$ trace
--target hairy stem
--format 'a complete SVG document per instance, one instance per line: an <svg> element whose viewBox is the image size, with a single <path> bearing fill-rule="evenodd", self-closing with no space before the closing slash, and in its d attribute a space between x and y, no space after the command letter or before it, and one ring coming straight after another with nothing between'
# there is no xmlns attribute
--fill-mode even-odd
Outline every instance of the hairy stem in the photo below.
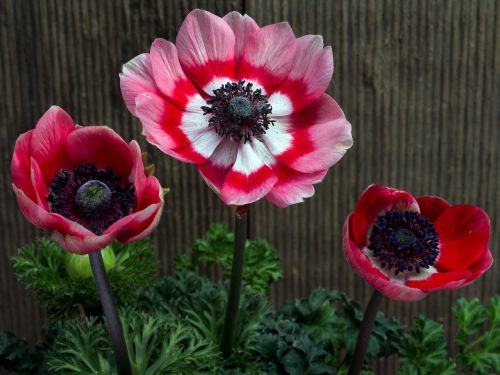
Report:
<svg viewBox="0 0 500 375"><path fill-rule="evenodd" d="M89 257L94 278L99 295L104 314L105 315L113 349L117 365L118 375L132 375L131 367L123 332L118 314L116 305L107 276L104 266L101 251L90 253Z"/></svg>
<svg viewBox="0 0 500 375"><path fill-rule="evenodd" d="M231 274L227 306L221 340L221 351L226 359L231 355L234 338L234 333L236 325L239 307L245 252L245 245L247 237L247 214L245 210L237 211L235 217L235 239Z"/></svg>
<svg viewBox="0 0 500 375"><path fill-rule="evenodd" d="M367 350L369 341L373 328L377 313L383 298L383 296L379 291L375 289L366 308L362 323L360 329L355 349L349 370L348 375L358 375L361 370Z"/></svg>

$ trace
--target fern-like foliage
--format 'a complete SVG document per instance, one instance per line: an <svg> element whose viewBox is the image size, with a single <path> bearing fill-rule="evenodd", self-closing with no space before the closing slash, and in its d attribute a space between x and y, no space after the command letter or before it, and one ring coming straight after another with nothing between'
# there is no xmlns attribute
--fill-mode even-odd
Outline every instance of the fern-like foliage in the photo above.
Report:
<svg viewBox="0 0 500 375"><path fill-rule="evenodd" d="M24 246L18 250L17 256L12 257L13 266L18 280L28 289L33 291L38 302L46 308L51 319L58 319L75 315L84 311L88 313L99 313L100 306L99 299L93 280L86 278L80 278L69 275L65 265L65 251L61 249L57 243L43 238L35 239L33 244ZM150 241L148 239L128 244L113 243L111 247L116 257L114 265L107 273L116 298L120 305L132 302L136 296L138 289L151 283L154 279L159 264Z"/></svg>
<svg viewBox="0 0 500 375"><path fill-rule="evenodd" d="M196 330L183 323L178 319L169 315L159 314L152 315L127 308L120 314L132 368L133 375L192 375L213 374L217 373L219 355L217 347L210 341L200 336ZM109 338L105 325L96 318L91 318L83 321L71 320L67 322L63 333L58 336L48 356L48 367L51 374L63 375L84 374L107 375L117 374L116 365Z"/></svg>
<svg viewBox="0 0 500 375"><path fill-rule="evenodd" d="M191 255L179 255L175 257L176 268L180 270L184 270L199 271L200 265L217 265L223 268L225 277L229 277L231 270L234 242L234 234L229 231L226 224L213 224L204 237L195 241L192 247ZM282 269L282 265L276 250L268 243L264 240L260 239L246 240L245 257L245 266L243 272L243 279L248 286L252 289L259 292L266 292L269 288L271 284L282 278L283 273Z"/></svg>

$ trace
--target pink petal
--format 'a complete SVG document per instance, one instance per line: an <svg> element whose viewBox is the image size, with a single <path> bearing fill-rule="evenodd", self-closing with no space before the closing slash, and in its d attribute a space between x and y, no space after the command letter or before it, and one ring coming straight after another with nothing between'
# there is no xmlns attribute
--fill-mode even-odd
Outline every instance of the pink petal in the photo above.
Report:
<svg viewBox="0 0 500 375"><path fill-rule="evenodd" d="M266 26L254 32L247 40L238 68L238 77L241 79L255 81L265 88L266 93L271 93L285 80L293 66L296 48L295 37L291 28L288 23L279 23Z"/></svg>
<svg viewBox="0 0 500 375"><path fill-rule="evenodd" d="M202 88L210 94L212 93L208 85L215 77L222 77L229 80L234 78L234 65L235 37L233 32L229 25L221 18L207 11L196 9L188 14L181 26L176 39L176 43L179 59L184 70L190 79L194 81L198 87Z"/></svg>
<svg viewBox="0 0 500 375"><path fill-rule="evenodd" d="M11 163L11 177L13 184L17 186L21 190L32 200L36 200L35 192L31 180L31 161L30 163L31 155L30 147L33 130L31 130L19 136L16 142Z"/></svg>
<svg viewBox="0 0 500 375"><path fill-rule="evenodd" d="M182 161L199 164L205 162L215 147L214 143L221 140L215 138L209 133L208 145L204 142L208 139L202 135L213 130L208 128L208 120L199 113L184 112L172 104L158 96L154 95L145 94L138 97L136 101L137 105L137 115L140 119L143 126L143 133L149 142L156 146L163 152ZM199 147L197 148L194 142L201 137L203 141Z"/></svg>
<svg viewBox="0 0 500 375"><path fill-rule="evenodd" d="M79 165L83 163L95 163L96 167L104 169L110 167L116 175L120 176L123 180L128 180L130 172L133 166L133 158L128 144L116 133L111 128L104 126L87 126L85 127L80 127L69 136L66 143L67 152L75 165Z"/></svg>
<svg viewBox="0 0 500 375"><path fill-rule="evenodd" d="M352 236L360 248L366 247L368 239L367 237L371 227L375 222L378 216L383 214L388 211L393 210L399 210L404 211L409 210L419 212L418 204L414 197L404 191L381 186L376 184L368 187L363 193L357 203L351 217L352 227Z"/></svg>
<svg viewBox="0 0 500 375"><path fill-rule="evenodd" d="M132 140L128 146L133 160L131 172L130 171L128 182L133 183L136 192L137 200L140 201L144 190L147 179L144 169L144 165L142 159L142 154L139 145L136 140Z"/></svg>
<svg viewBox="0 0 500 375"><path fill-rule="evenodd" d="M429 219L433 222L436 221L439 216L446 208L450 206L447 201L439 197L431 196L423 196L423 197L416 198L420 208L420 213Z"/></svg>
<svg viewBox="0 0 500 375"><path fill-rule="evenodd" d="M468 285L474 281L491 267L493 263L493 258L489 248L480 259L471 266L468 270L471 271L471 275L468 277L463 286Z"/></svg>
<svg viewBox="0 0 500 375"><path fill-rule="evenodd" d="M277 206L283 208L292 204L303 202L304 198L308 198L314 195L315 191L313 185L322 181L328 170L319 171L312 173L303 173L292 169L281 163L279 163L273 166L273 172L278 176L278 180L270 192L266 195L266 199Z"/></svg>
<svg viewBox="0 0 500 375"><path fill-rule="evenodd" d="M31 179L32 185L35 190L36 196L36 203L40 206L47 210L49 209L47 200L49 189L45 181L41 170L38 164L34 158L31 158Z"/></svg>
<svg viewBox="0 0 500 375"><path fill-rule="evenodd" d="M102 235L98 236L92 233L92 235L83 237L79 236L72 235L68 233L64 232L54 231L52 234L52 239L60 244L61 247L66 250L74 253L82 255L101 250L113 242L114 238L113 234Z"/></svg>
<svg viewBox="0 0 500 375"><path fill-rule="evenodd" d="M177 50L174 44L163 39L156 39L151 46L150 58L153 76L156 84L164 96L168 98L172 103L179 107L179 109L184 110L189 102L190 98L196 95L199 95L198 91L185 74L178 59Z"/></svg>
<svg viewBox="0 0 500 375"><path fill-rule="evenodd" d="M13 184L12 186L17 198L21 212L32 224L40 228L50 230L55 230L75 236L83 237L86 236L95 236L95 234L83 227L83 226L60 215L48 212L44 207L38 205L26 196L23 191L19 189Z"/></svg>
<svg viewBox="0 0 500 375"><path fill-rule="evenodd" d="M243 205L252 203L260 199L268 193L276 182L277 178L270 167L264 162L259 154L253 148L251 142L240 144L238 154L235 162L232 168L227 174L221 190L221 199L228 205Z"/></svg>
<svg viewBox="0 0 500 375"><path fill-rule="evenodd" d="M487 250L490 234L490 222L486 213L478 207L470 205L457 205L446 208L437 219L435 223L435 227L439 236L439 256L434 266L442 270L450 271L466 269L483 257Z"/></svg>
<svg viewBox="0 0 500 375"><path fill-rule="evenodd" d="M406 285L411 288L417 288L427 292L432 291L444 289L455 289L464 286L466 279L471 276L471 272L467 270L456 270L458 271L446 272L442 272L432 273L429 277L425 279L415 280L410 280L406 281Z"/></svg>
<svg viewBox="0 0 500 375"><path fill-rule="evenodd" d="M266 144L276 158L292 168L305 173L310 173L327 169L339 161L345 153L352 145L351 125L344 119L342 111L335 101L329 96L324 94L313 103L302 110L287 117L277 119L273 127L268 130L263 138ZM287 142L283 141L285 137L289 138ZM282 134L275 133L280 131Z"/></svg>
<svg viewBox="0 0 500 375"><path fill-rule="evenodd" d="M412 288L406 285L401 281L391 280L372 264L369 257L362 252L352 237L352 214L351 214L346 221L344 225L343 242L343 248L346 259L353 269L371 285L385 295L394 300L409 301L419 300L426 296L425 292L416 288Z"/></svg>
<svg viewBox="0 0 500 375"><path fill-rule="evenodd" d="M203 164L197 166L200 173L210 187L218 194L219 194L225 179L231 168L235 162L238 154L239 144L227 138L225 138L214 151L210 158Z"/></svg>
<svg viewBox="0 0 500 375"><path fill-rule="evenodd" d="M137 56L124 65L120 74L120 86L123 98L128 109L132 114L136 115L135 102L138 95L145 93L150 93L159 94L159 91L155 83L153 76L153 71L150 56L147 52Z"/></svg>
<svg viewBox="0 0 500 375"><path fill-rule="evenodd" d="M323 48L323 40L321 36L317 35L306 35L296 40L296 53L293 61L293 65L287 78L279 88L271 95L270 100L271 105L274 105L276 95L286 95L292 103L292 107L288 113L280 112L279 115L287 115L306 106L321 96L326 90L332 78L333 72L333 57L331 47L327 47Z"/></svg>
<svg viewBox="0 0 500 375"><path fill-rule="evenodd" d="M31 157L35 159L40 167L46 182L50 182L54 176L60 169L69 167L69 160L66 151L65 143L68 136L76 129L73 121L67 113L59 107L53 105L40 119L32 133L30 145Z"/></svg>
<svg viewBox="0 0 500 375"><path fill-rule="evenodd" d="M241 58L242 54L248 43L249 38L256 32L259 28L257 24L252 18L247 15L242 15L236 11L232 11L223 17L224 21L228 23L232 30L235 36L235 57L237 61Z"/></svg>

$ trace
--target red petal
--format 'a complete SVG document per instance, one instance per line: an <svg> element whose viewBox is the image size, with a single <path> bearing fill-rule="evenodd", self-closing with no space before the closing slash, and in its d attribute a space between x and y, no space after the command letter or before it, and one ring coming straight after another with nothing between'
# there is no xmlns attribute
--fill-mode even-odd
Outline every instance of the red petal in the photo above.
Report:
<svg viewBox="0 0 500 375"><path fill-rule="evenodd" d="M115 174L128 182L133 165L133 158L128 145L121 137L110 128L105 126L87 126L79 128L68 137L66 145L68 154L75 165L86 163L95 163L98 168L111 168Z"/></svg>
<svg viewBox="0 0 500 375"><path fill-rule="evenodd" d="M249 39L259 28L256 22L250 17L246 14L242 16L239 12L234 11L229 13L222 18L226 21L233 31L235 36L235 56L236 60L239 60L247 44Z"/></svg>
<svg viewBox="0 0 500 375"><path fill-rule="evenodd" d="M489 269L493 263L493 258L491 253L489 249L488 249L482 257L468 269L472 273L470 277L465 282L464 286L470 284Z"/></svg>
<svg viewBox="0 0 500 375"><path fill-rule="evenodd" d="M43 178L42 172L38 164L35 159L31 158L31 181L36 193L36 200L37 204L47 210L48 210L48 204L47 199L49 190L47 185Z"/></svg>
<svg viewBox="0 0 500 375"><path fill-rule="evenodd" d="M428 278L420 280L410 280L406 281L406 285L411 288L415 288L420 289L427 292L436 290L445 289L455 289L464 286L466 279L471 276L471 272L467 270L457 270L459 271L445 272L438 272L431 274Z"/></svg>
<svg viewBox="0 0 500 375"><path fill-rule="evenodd" d="M414 197L404 191L377 185L372 185L365 190L357 203L352 215L352 236L361 249L367 245L369 231L371 227L375 222L378 216L390 210L410 210L418 212L418 204Z"/></svg>
<svg viewBox="0 0 500 375"><path fill-rule="evenodd" d="M443 211L436 221L435 226L439 236L439 255L437 261L434 266L439 269L449 271L466 269L480 259L487 250L490 233L490 224L489 219L486 213L478 207L470 205L457 205L449 207Z"/></svg>
<svg viewBox="0 0 500 375"><path fill-rule="evenodd" d="M399 281L391 280L378 269L372 263L368 256L364 254L352 238L352 230L349 229L352 225L352 213L346 221L344 225L343 242L343 247L344 253L348 262L358 274L364 278L368 283L385 295L394 300L410 301L422 299L427 294L419 289L410 288Z"/></svg>
<svg viewBox="0 0 500 375"><path fill-rule="evenodd" d="M210 187L218 194L219 194L225 179L231 168L235 162L238 154L238 144L230 139L224 139L215 150L208 161L203 164L198 164L198 169L202 176Z"/></svg>
<svg viewBox="0 0 500 375"><path fill-rule="evenodd" d="M32 133L30 146L31 156L36 160L42 171L44 178L47 183L51 181L56 173L62 168L67 168L71 167L66 150L65 143L67 138L76 128L74 123L70 116L63 110L56 106L52 106L40 119Z"/></svg>
<svg viewBox="0 0 500 375"><path fill-rule="evenodd" d="M93 233L91 235L82 237L69 234L70 233L55 231L52 234L52 239L59 243L62 248L68 251L82 255L88 254L92 252L98 251L104 248L113 242L115 238L113 234L102 235L98 236Z"/></svg>
<svg viewBox="0 0 500 375"><path fill-rule="evenodd" d="M36 200L36 195L31 180L31 162L30 164L31 155L30 146L33 130L31 130L19 136L16 142L11 163L11 176L13 184L19 189L23 191L25 195L32 200Z"/></svg>
<svg viewBox="0 0 500 375"><path fill-rule="evenodd" d="M439 197L433 196L424 196L422 197L416 198L420 208L420 213L424 216L428 218L434 223L439 216L446 208L450 206L447 201Z"/></svg>

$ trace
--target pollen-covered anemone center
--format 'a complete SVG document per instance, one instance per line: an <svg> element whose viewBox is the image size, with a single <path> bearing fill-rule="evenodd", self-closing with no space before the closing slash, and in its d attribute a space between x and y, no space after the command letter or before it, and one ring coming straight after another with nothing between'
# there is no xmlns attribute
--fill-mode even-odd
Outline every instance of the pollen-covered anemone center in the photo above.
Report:
<svg viewBox="0 0 500 375"><path fill-rule="evenodd" d="M434 264L439 253L438 246L439 243L437 231L431 221L427 218L416 212L410 211L390 211L382 215L378 216L370 234L368 248L372 251L374 256L379 259L381 267L393 272L396 276L400 273L411 272L420 273L421 268L428 268Z"/></svg>
<svg viewBox="0 0 500 375"><path fill-rule="evenodd" d="M230 82L223 84L220 88L213 91L214 95L210 97L207 101L208 106L201 107L205 115L211 115L209 122L209 127L214 127L216 133L223 137L229 137L237 142L243 141L245 143L255 137L259 139L274 122L267 117L272 112L272 108L268 101L268 96L263 94L261 89L253 89L253 84L249 82L241 81L236 83Z"/></svg>
<svg viewBox="0 0 500 375"><path fill-rule="evenodd" d="M97 235L102 234L108 227L121 218L128 215L136 205L136 195L134 185L129 183L123 183L120 177L115 174L111 168L99 169L93 164L84 163L70 170L64 169L58 172L51 182L47 199L51 212L57 213L71 220L79 223Z"/></svg>

